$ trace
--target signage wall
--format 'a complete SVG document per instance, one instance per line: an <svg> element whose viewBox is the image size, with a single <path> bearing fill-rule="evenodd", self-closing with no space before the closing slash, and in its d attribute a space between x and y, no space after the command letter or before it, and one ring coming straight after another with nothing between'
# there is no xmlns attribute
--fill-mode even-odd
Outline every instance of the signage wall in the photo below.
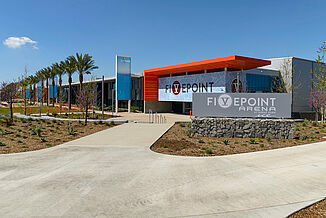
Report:
<svg viewBox="0 0 326 218"><path fill-rule="evenodd" d="M159 78L159 86L158 95L159 101L173 101L188 102L192 102L192 93L225 93L225 72L216 72L214 73L199 74L180 76Z"/></svg>
<svg viewBox="0 0 326 218"><path fill-rule="evenodd" d="M277 118L291 118L291 93L226 93L222 94L212 93L194 93L193 96L192 111L194 116L203 117L254 117Z"/></svg>
<svg viewBox="0 0 326 218"><path fill-rule="evenodd" d="M131 98L131 57L129 57L117 55L116 58L116 94L117 100L130 100Z"/></svg>

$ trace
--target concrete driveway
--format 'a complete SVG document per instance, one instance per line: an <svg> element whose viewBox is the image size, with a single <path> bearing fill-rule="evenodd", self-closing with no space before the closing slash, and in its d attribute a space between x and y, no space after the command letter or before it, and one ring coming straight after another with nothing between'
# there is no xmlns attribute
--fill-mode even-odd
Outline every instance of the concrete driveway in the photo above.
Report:
<svg viewBox="0 0 326 218"><path fill-rule="evenodd" d="M326 143L260 152L208 158L197 158L169 156L155 153L149 150L149 146L169 128L168 124L155 125L151 124L124 124L53 148L32 152L0 156L0 217L62 216L67 217L185 217L197 216L212 217L283 217L298 209L326 196Z"/></svg>

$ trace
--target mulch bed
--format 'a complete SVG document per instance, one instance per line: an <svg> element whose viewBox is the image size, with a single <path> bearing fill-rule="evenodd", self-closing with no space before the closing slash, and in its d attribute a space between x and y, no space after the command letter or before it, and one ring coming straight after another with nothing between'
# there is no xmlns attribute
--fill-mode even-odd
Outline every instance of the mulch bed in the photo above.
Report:
<svg viewBox="0 0 326 218"><path fill-rule="evenodd" d="M289 216L289 218L303 218L308 217L321 218L325 218L326 216L326 199L323 200L318 202L312 205L297 212Z"/></svg>
<svg viewBox="0 0 326 218"><path fill-rule="evenodd" d="M326 136L326 125L316 122L304 121L306 122L296 123L296 139L261 139L257 138L253 139L245 138L224 138L202 137L190 137L188 124L182 123L176 124L153 145L151 149L156 152L173 155L188 156L216 156L260 151L294 146L317 142L322 141L326 141L321 137Z"/></svg>
<svg viewBox="0 0 326 218"><path fill-rule="evenodd" d="M48 116L59 118L77 119L85 119L84 115L81 113L64 113L60 114L49 114ZM102 114L98 113L95 113L89 112L87 117L89 118L87 119L102 120ZM115 115L104 114L104 120L110 119L111 118L117 117L119 116Z"/></svg>
<svg viewBox="0 0 326 218"><path fill-rule="evenodd" d="M51 120L42 120L22 119L14 118L14 123L11 125L7 125L8 116L1 115L0 118L0 154L4 154L22 152L37 150L54 146L85 136L89 135L102 130L115 126L116 124L111 123L93 122L89 122L86 127L83 122L74 122Z"/></svg>

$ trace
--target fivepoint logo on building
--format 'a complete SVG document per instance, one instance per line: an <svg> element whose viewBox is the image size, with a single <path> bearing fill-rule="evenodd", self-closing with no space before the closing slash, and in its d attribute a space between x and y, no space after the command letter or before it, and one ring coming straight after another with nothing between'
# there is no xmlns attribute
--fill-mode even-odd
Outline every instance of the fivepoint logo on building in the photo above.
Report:
<svg viewBox="0 0 326 218"><path fill-rule="evenodd" d="M219 94L211 93L213 94L205 93L194 93L193 100L193 116L210 117L264 117L287 118L291 117L291 94L285 93L231 93Z"/></svg>
<svg viewBox="0 0 326 218"><path fill-rule="evenodd" d="M173 101L192 102L192 93L225 93L225 84L223 84L224 78L223 72L219 72L215 73L199 74L183 76L167 77L159 78L159 101Z"/></svg>

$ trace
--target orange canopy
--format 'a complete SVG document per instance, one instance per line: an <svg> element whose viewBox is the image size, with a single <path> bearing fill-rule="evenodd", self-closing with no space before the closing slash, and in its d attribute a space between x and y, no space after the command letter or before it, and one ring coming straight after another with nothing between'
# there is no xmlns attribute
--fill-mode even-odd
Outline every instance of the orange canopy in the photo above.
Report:
<svg viewBox="0 0 326 218"><path fill-rule="evenodd" d="M271 61L259 59L234 55L232 56L212 59L181 64L163 67L150 69L144 71L144 101L158 101L158 77L161 76L172 74L184 73L189 72L209 70L214 70L227 68L232 71L237 70L247 70L268 65L270 65Z"/></svg>
<svg viewBox="0 0 326 218"><path fill-rule="evenodd" d="M196 71L205 70L216 69L220 69L229 68L233 70L247 70L272 64L270 61L266 60L252 58L234 55L232 56L212 59L181 64L163 67L150 69L144 71L144 74L150 73L152 75L162 75L180 73Z"/></svg>

